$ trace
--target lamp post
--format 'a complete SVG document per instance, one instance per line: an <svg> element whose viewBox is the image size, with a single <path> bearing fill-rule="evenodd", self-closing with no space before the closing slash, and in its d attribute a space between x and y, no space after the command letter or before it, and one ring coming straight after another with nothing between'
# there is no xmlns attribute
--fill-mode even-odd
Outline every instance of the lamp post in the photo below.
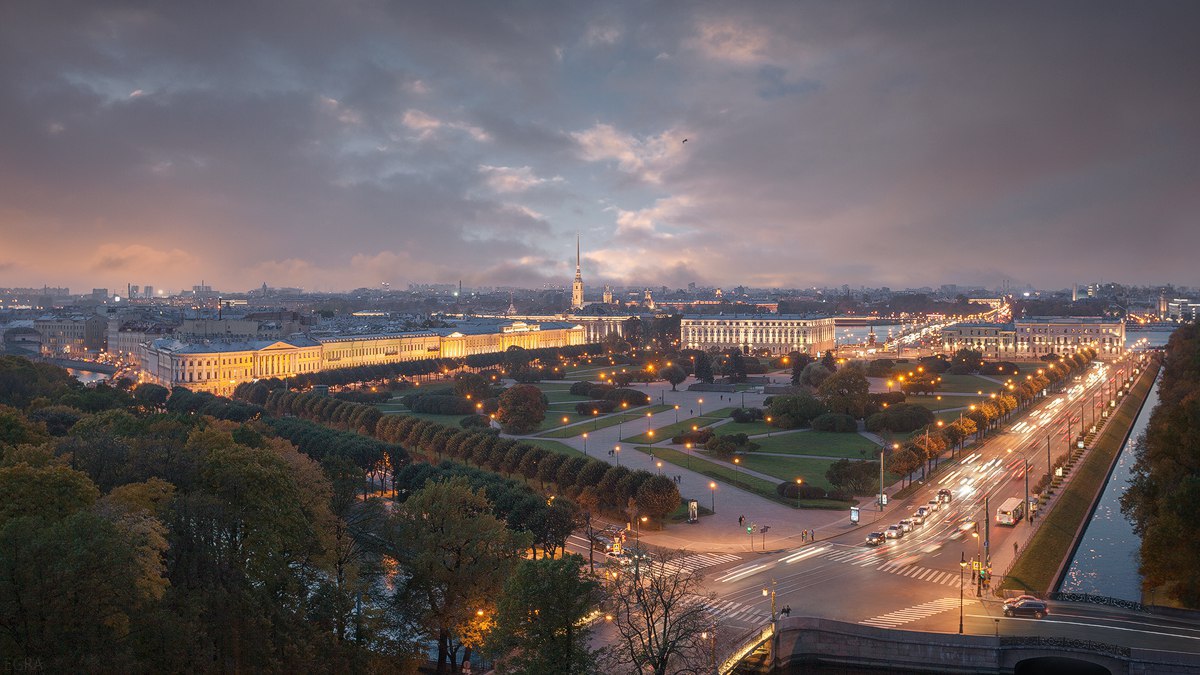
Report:
<svg viewBox="0 0 1200 675"><path fill-rule="evenodd" d="M675 424L678 424L678 415L680 406L675 404L674 408L675 416Z"/></svg>
<svg viewBox="0 0 1200 675"><path fill-rule="evenodd" d="M733 462L735 469L735 481L740 482L740 478L738 473L740 462L740 457L734 457Z"/></svg>
<svg viewBox="0 0 1200 675"><path fill-rule="evenodd" d="M800 506L800 492L799 488L803 483L802 478L797 477L795 481L798 487L796 493L796 500L797 504L796 505L798 509Z"/></svg>
<svg viewBox="0 0 1200 675"><path fill-rule="evenodd" d="M619 453L621 449L619 444L614 446L614 454L616 461L616 465L620 465Z"/></svg>
<svg viewBox="0 0 1200 675"><path fill-rule="evenodd" d="M710 482L709 486L710 488L711 496L712 500L711 505L712 506L711 510L715 515L715 492L717 485L715 482Z"/></svg>
<svg viewBox="0 0 1200 675"><path fill-rule="evenodd" d="M763 587L762 594L765 598L769 596L771 605L770 616L772 623L777 622L776 601L776 581L772 578L770 588Z"/></svg>
<svg viewBox="0 0 1200 675"><path fill-rule="evenodd" d="M647 412L646 416L647 420L647 430L648 434L650 433L651 429L651 421L652 413L648 412Z"/></svg>
<svg viewBox="0 0 1200 675"><path fill-rule="evenodd" d="M698 402L698 406L699 416L702 417L703 413L702 404L703 406L703 399L699 397Z"/></svg>
<svg viewBox="0 0 1200 675"><path fill-rule="evenodd" d="M965 559L965 551L960 551L960 609L959 634L963 634L963 622L964 574L967 563Z"/></svg>
<svg viewBox="0 0 1200 675"><path fill-rule="evenodd" d="M585 456L587 456L587 440L588 436L587 432L582 433L583 443L583 451Z"/></svg>
<svg viewBox="0 0 1200 675"><path fill-rule="evenodd" d="M690 464L692 444L689 442L685 443L685 448L687 452L687 467L690 471Z"/></svg>
<svg viewBox="0 0 1200 675"><path fill-rule="evenodd" d="M772 419L771 415L766 417L767 429L767 437L770 438L771 432L771 425Z"/></svg>
<svg viewBox="0 0 1200 675"><path fill-rule="evenodd" d="M636 521L634 558L635 564L635 580L639 579L641 550L640 545L640 524L648 520L647 516L640 516Z"/></svg>

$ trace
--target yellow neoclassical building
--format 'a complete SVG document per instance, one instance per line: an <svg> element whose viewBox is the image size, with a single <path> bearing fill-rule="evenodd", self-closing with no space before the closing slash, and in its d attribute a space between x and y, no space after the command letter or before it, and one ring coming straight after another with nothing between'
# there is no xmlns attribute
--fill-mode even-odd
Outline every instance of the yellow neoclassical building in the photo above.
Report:
<svg viewBox="0 0 1200 675"><path fill-rule="evenodd" d="M434 358L461 358L472 355L502 352L514 346L531 349L585 345L585 329L580 325L563 321L538 323L508 320L468 320L447 328L392 334L350 335L312 337L297 335L278 340L186 342L174 339L160 339L143 343L139 349L142 379L169 387L179 386L229 396L238 384L268 378L284 378L326 370Z"/></svg>

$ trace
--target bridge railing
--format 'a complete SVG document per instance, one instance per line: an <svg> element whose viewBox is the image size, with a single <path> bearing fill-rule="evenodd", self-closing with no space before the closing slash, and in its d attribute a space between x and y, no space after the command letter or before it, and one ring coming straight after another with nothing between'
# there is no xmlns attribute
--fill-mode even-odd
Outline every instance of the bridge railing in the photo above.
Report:
<svg viewBox="0 0 1200 675"><path fill-rule="evenodd" d="M748 656L764 643L775 636L775 625L772 621L761 628L751 632L736 642L732 651L716 668L716 674L721 675L728 675Z"/></svg>
<svg viewBox="0 0 1200 675"><path fill-rule="evenodd" d="M1090 640L1050 636L1001 636L1000 641L1000 646L1035 647L1043 647L1055 649L1068 649L1106 654L1121 658L1129 658L1132 650L1128 647Z"/></svg>

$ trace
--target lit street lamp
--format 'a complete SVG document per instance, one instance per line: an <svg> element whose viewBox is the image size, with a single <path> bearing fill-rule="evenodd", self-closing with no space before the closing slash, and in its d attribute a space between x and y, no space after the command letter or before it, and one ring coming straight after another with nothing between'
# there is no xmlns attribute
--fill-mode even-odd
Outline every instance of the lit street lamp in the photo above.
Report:
<svg viewBox="0 0 1200 675"><path fill-rule="evenodd" d="M710 485L709 485L712 498L712 511L715 515L715 492L717 485L715 482L710 481Z"/></svg>
<svg viewBox="0 0 1200 675"><path fill-rule="evenodd" d="M587 440L588 436L587 432L582 433L583 443L583 451L585 456L587 456Z"/></svg>
<svg viewBox="0 0 1200 675"><path fill-rule="evenodd" d="M690 471L690 464L692 444L689 442L685 443L685 448L687 452L687 456L688 458L687 463L687 467Z"/></svg>
<svg viewBox="0 0 1200 675"><path fill-rule="evenodd" d="M771 606L770 615L772 623L777 622L776 601L776 581L772 578L770 588L764 587L761 594L765 597L770 597Z"/></svg>
<svg viewBox="0 0 1200 675"><path fill-rule="evenodd" d="M965 570L967 563L965 559L965 551L960 551L960 609L959 634L963 634L963 598L964 576Z"/></svg>
<svg viewBox="0 0 1200 675"><path fill-rule="evenodd" d="M619 455L620 449L621 449L619 444L614 447L614 455L616 459L616 465L620 465Z"/></svg>

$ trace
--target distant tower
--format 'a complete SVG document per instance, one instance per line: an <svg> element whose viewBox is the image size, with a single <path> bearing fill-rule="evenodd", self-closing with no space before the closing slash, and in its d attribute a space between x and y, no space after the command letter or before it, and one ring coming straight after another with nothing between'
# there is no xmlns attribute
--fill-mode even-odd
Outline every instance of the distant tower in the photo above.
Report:
<svg viewBox="0 0 1200 675"><path fill-rule="evenodd" d="M577 267L575 276L572 287L572 297L571 308L574 310L582 309L584 301L584 287L581 272L581 266L580 243L579 236L577 233Z"/></svg>
<svg viewBox="0 0 1200 675"><path fill-rule="evenodd" d="M651 291L650 289L646 289L644 293L644 304L647 309L654 310L655 306Z"/></svg>
<svg viewBox="0 0 1200 675"><path fill-rule="evenodd" d="M613 304L613 292L611 287L607 283L604 287L603 296L603 304Z"/></svg>
<svg viewBox="0 0 1200 675"><path fill-rule="evenodd" d="M513 298L513 294L510 290L510 302L508 307L505 313L509 316L515 315L517 312Z"/></svg>
<svg viewBox="0 0 1200 675"><path fill-rule="evenodd" d="M1073 303L1078 301L1078 283L1074 283L1072 290L1072 301Z"/></svg>

